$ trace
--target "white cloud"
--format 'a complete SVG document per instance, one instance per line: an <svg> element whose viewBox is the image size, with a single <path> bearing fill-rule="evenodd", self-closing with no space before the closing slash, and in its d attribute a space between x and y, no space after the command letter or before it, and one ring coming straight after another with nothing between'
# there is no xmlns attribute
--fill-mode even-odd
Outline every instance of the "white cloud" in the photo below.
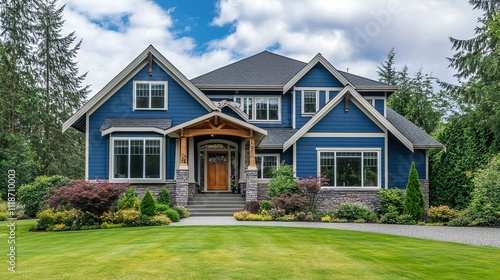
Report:
<svg viewBox="0 0 500 280"><path fill-rule="evenodd" d="M307 62L319 52L339 69L376 79L376 68L385 58L386 51L396 46L398 67L407 64L413 72L424 66L424 72L433 72L435 76L450 81L454 71L447 68L448 64L445 58L453 54L447 37L471 38L479 13L473 12L466 1L440 0L407 1L401 0L346 1L336 0L219 0L218 13L211 23L215 26L230 26L230 33L223 37L213 39L204 53L195 52L197 38L181 37L177 32L171 9L164 10L152 0L130 0L112 1L90 0L68 0L64 15L66 20L64 32L76 31L77 38L83 38L82 47L78 56L80 71L88 72L87 83L92 84L93 95L98 91L151 43L186 75L191 78L217 68L238 59L270 48L275 52Z"/></svg>

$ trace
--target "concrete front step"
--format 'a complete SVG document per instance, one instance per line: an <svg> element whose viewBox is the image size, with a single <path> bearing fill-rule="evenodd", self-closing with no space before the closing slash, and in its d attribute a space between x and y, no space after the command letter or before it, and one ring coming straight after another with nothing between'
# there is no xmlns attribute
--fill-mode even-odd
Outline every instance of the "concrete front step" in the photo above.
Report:
<svg viewBox="0 0 500 280"><path fill-rule="evenodd" d="M187 208L191 215L192 216L232 216L234 212L237 212L243 210L245 203L245 199L239 194L235 194L229 193L223 192L225 193L201 193L197 194L189 200Z"/></svg>

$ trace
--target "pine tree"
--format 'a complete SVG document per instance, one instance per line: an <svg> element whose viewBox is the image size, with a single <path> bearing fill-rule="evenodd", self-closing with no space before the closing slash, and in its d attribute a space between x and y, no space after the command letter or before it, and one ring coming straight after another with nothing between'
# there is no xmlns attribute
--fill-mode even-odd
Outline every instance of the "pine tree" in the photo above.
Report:
<svg viewBox="0 0 500 280"><path fill-rule="evenodd" d="M387 60L383 63L382 64L381 66L377 67L378 69L377 73L379 77L379 81L390 85L396 85L396 69L394 65L395 63L395 58L396 52L394 46L386 55Z"/></svg>
<svg viewBox="0 0 500 280"><path fill-rule="evenodd" d="M149 189L148 187L145 194L140 203L140 208L141 214L149 216L153 216L156 215L156 202Z"/></svg>
<svg viewBox="0 0 500 280"><path fill-rule="evenodd" d="M394 66L396 53L393 47L387 54L387 59L378 69L379 81L391 84L397 86L398 90L391 95L388 100L387 105L400 114L421 128L428 133L435 131L448 107L448 101L442 97L442 92L435 92L433 86L436 79L430 74L423 73L422 69L415 73L414 78L409 75L409 69L406 65L398 72Z"/></svg>
<svg viewBox="0 0 500 280"><path fill-rule="evenodd" d="M75 43L76 38L74 32L65 36L61 35L64 22L62 14L65 7L56 8L56 0L42 0L37 13L39 24L37 31L39 42L36 53L38 73L37 80L40 88L43 102L42 115L43 125L38 126L39 130L35 135L42 140L33 142L38 155L38 159L42 166L42 172L46 174L58 173L72 177L83 177L84 143L84 135L73 130L69 131L63 135L61 131L62 123L70 117L72 113L82 106L88 92L88 87L81 87L86 74L79 75L76 59L76 55L81 45L81 41Z"/></svg>
<svg viewBox="0 0 500 280"><path fill-rule="evenodd" d="M140 202L138 198L138 195L131 186L130 186L124 194L123 198L119 201L118 206L119 210L128 209L134 209L139 210Z"/></svg>
<svg viewBox="0 0 500 280"><path fill-rule="evenodd" d="M169 206L170 208L171 204L171 200L169 191L164 187L163 186L159 193L157 202L160 204L164 204Z"/></svg>
<svg viewBox="0 0 500 280"><path fill-rule="evenodd" d="M411 216L413 220L417 221L420 220L425 211L425 201L424 196L420 187L420 183L417 170L413 161L412 163L409 174L408 182L406 188L406 192L404 202L404 208L403 213Z"/></svg>

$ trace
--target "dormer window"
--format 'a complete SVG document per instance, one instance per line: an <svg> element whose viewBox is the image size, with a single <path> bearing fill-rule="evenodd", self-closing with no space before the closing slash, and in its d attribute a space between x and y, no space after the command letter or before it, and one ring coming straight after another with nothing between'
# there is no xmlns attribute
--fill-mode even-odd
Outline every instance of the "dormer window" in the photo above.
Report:
<svg viewBox="0 0 500 280"><path fill-rule="evenodd" d="M302 112L300 112L304 115L313 115L318 111L319 105L318 91L314 90L304 90L302 93Z"/></svg>
<svg viewBox="0 0 500 280"><path fill-rule="evenodd" d="M134 110L167 110L167 81L158 82L138 81L134 81Z"/></svg>

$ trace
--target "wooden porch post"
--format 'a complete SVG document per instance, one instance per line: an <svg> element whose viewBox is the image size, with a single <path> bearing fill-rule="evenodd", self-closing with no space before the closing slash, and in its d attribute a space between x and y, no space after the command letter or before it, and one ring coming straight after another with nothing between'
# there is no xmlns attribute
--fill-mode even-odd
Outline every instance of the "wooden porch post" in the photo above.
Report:
<svg viewBox="0 0 500 280"><path fill-rule="evenodd" d="M188 168L187 153L187 138L184 136L183 129L181 129L181 133L180 150L180 159L179 168L182 169L186 169Z"/></svg>
<svg viewBox="0 0 500 280"><path fill-rule="evenodd" d="M253 130L250 130L250 134L249 153L249 157L250 155L249 162L249 169L256 169L255 152L255 139L253 134Z"/></svg>

